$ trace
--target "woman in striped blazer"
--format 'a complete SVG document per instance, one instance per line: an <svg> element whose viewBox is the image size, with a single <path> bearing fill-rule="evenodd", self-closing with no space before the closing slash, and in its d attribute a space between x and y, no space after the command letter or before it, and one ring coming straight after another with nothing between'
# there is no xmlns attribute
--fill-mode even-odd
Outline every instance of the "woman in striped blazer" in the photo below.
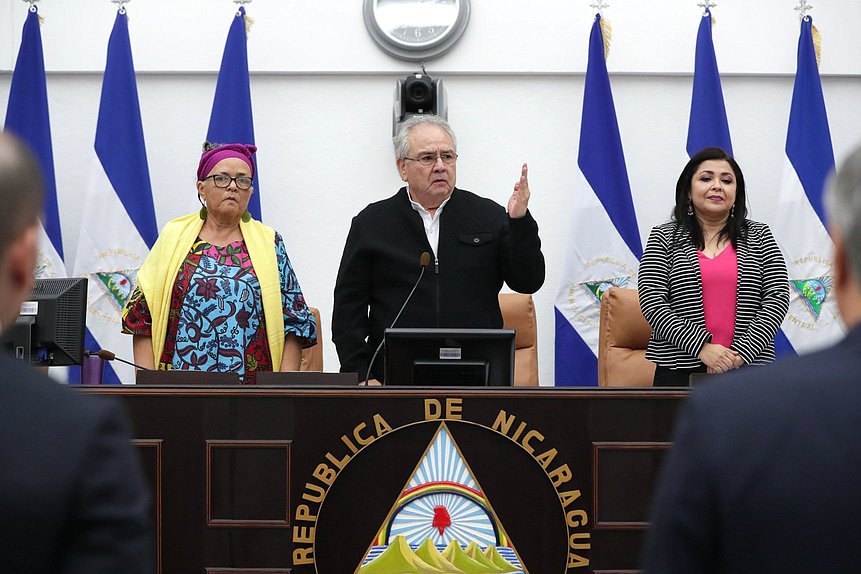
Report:
<svg viewBox="0 0 861 574"><path fill-rule="evenodd" d="M638 285L641 310L653 330L645 356L657 365L654 386L687 386L690 373L722 373L746 364L764 364L774 360L774 337L788 310L789 298L787 271L784 259L767 225L746 219L744 176L735 160L721 148L705 148L692 157L680 175L676 189L676 200L671 221L652 229L639 269Z"/></svg>

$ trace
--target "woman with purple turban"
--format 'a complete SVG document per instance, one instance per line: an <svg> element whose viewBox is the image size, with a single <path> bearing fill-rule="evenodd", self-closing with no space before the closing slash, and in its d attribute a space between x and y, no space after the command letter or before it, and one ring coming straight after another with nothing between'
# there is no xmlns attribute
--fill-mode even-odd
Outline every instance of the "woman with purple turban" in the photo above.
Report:
<svg viewBox="0 0 861 574"><path fill-rule="evenodd" d="M166 370L196 370L239 373L246 383L254 383L257 371L294 371L299 369L302 348L315 345L317 340L316 323L306 304L280 235L273 229L251 218L247 208L253 190L256 146L241 144L214 145L206 144L198 166L197 183L198 198L203 206L200 211L168 222L137 275L137 286L123 313L123 332L134 335L134 362L144 367Z"/></svg>

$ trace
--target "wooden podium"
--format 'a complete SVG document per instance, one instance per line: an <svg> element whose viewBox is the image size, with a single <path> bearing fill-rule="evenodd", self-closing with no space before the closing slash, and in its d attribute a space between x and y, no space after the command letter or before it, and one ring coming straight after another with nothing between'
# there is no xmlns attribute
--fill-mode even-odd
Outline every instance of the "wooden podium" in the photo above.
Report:
<svg viewBox="0 0 861 574"><path fill-rule="evenodd" d="M401 388L330 387L342 375L319 375L313 386L147 385L90 387L81 392L118 397L124 402L134 424L134 439L153 492L158 572L344 574L356 572L371 550L392 541L402 511L419 498L421 488L445 488L476 500L495 539L507 544L521 562L523 572L539 574L635 572L646 527L650 496L680 402L688 395L685 390L521 388ZM452 475L435 455L442 444L461 469ZM286 374L297 385L306 373ZM451 506L450 528L456 527L455 506ZM447 524L435 522L434 532Z"/></svg>

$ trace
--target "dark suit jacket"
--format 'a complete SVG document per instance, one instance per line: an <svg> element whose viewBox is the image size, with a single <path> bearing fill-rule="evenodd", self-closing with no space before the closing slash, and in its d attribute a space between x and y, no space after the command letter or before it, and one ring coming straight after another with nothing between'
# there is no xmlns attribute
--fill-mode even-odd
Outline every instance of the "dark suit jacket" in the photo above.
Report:
<svg viewBox="0 0 861 574"><path fill-rule="evenodd" d="M802 357L778 361L770 366L748 368L711 380L693 391L679 419L674 446L668 456L653 501L652 524L646 544L644 566L648 573L764 573L861 572L861 397L861 327L855 327L843 341L828 350Z"/></svg>
<svg viewBox="0 0 861 574"><path fill-rule="evenodd" d="M154 555L149 528L149 500L135 455L130 444L126 420L117 403L75 393L3 354L0 358L0 572L12 574L135 574L152 573Z"/></svg>
<svg viewBox="0 0 861 574"><path fill-rule="evenodd" d="M503 208L495 202L456 188L440 215L439 241L436 261L432 261L397 325L401 327L450 328L502 328L503 322L497 297L504 281L515 292L533 293L543 285L545 269L536 222L529 213L521 219L510 219ZM433 255L419 214L412 207L404 187L396 195L368 206L354 218L345 246L335 287L332 326L333 339L339 355L342 372L358 372L360 379L364 379L371 357L420 274L420 254L425 251ZM382 359L377 359L371 376L382 380Z"/></svg>

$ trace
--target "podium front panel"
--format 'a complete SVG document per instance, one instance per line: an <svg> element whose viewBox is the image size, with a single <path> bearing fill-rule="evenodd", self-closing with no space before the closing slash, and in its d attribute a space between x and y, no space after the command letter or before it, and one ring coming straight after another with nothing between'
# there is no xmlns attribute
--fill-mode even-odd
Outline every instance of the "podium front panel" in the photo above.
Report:
<svg viewBox="0 0 861 574"><path fill-rule="evenodd" d="M124 401L134 423L134 440L153 490L159 572L217 572L349 574L388 551L387 556L417 552L425 539L442 551L453 538L489 553L490 546L521 573L636 572L648 518L649 500L680 403L688 394L682 390L514 388L481 389L437 388L204 387L196 386L89 387L81 392L115 396Z"/></svg>

